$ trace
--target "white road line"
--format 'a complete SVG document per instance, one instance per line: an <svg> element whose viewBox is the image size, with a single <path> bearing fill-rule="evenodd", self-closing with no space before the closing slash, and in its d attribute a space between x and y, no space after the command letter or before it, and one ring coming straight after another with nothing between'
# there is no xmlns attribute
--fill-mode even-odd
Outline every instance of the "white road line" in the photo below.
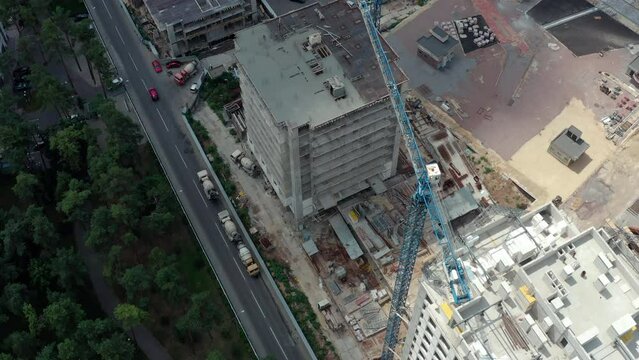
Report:
<svg viewBox="0 0 639 360"><path fill-rule="evenodd" d="M102 0L103 5L107 12L107 13L112 20L112 16L106 3L105 0Z"/></svg>
<svg viewBox="0 0 639 360"><path fill-rule="evenodd" d="M233 260L235 263L235 264L244 280L246 280L244 273L244 269L243 271L242 269L239 265L236 259L234 257Z"/></svg>
<svg viewBox="0 0 639 360"><path fill-rule="evenodd" d="M115 29L120 39L125 46L126 44L122 36L117 27L115 27Z"/></svg>
<svg viewBox="0 0 639 360"><path fill-rule="evenodd" d="M174 143L174 146L176 150L176 151L180 157L180 158L182 161L186 169L187 168L188 170L188 167L178 147Z"/></svg>
<svg viewBox="0 0 639 360"><path fill-rule="evenodd" d="M165 121L158 108L156 108L156 110L159 116L162 121L167 132L169 132L169 129ZM182 160L183 162L185 161L183 160ZM185 165L186 167L186 162ZM176 147L177 149L177 146ZM178 152L179 154L179 151Z"/></svg>
<svg viewBox="0 0 639 360"><path fill-rule="evenodd" d="M128 55L136 70L136 71L140 71L139 70L137 66L130 53L128 53Z"/></svg>
<svg viewBox="0 0 639 360"><path fill-rule="evenodd" d="M140 79L140 80L147 91L148 91L148 87L144 80L142 79Z"/></svg>
<svg viewBox="0 0 639 360"><path fill-rule="evenodd" d="M266 317L261 307L252 290L250 290L250 292L260 311L263 317L266 318Z"/></svg>
<svg viewBox="0 0 639 360"><path fill-rule="evenodd" d="M285 359L288 360L288 358L278 339L273 330L272 327L269 326L269 328L279 347L283 354Z"/></svg>
<svg viewBox="0 0 639 360"><path fill-rule="evenodd" d="M208 207L208 204L206 200L202 194L200 189L202 188L192 179L192 181L195 186L197 191L200 196L206 207Z"/></svg>
<svg viewBox="0 0 639 360"><path fill-rule="evenodd" d="M219 222L214 222L215 225L219 233L223 234L223 238L224 236L224 234L221 229L218 223ZM230 249L228 242L226 238L224 238L224 243L227 248Z"/></svg>

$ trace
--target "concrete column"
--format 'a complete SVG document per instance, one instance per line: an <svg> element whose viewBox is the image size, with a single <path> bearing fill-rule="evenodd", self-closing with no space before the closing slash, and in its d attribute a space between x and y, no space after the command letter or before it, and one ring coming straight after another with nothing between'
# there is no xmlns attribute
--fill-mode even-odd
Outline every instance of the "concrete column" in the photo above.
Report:
<svg viewBox="0 0 639 360"><path fill-rule="evenodd" d="M302 188L301 177L298 129L296 128L288 128L288 142L290 165L291 195L291 202L290 207L297 221L301 221L303 217Z"/></svg>

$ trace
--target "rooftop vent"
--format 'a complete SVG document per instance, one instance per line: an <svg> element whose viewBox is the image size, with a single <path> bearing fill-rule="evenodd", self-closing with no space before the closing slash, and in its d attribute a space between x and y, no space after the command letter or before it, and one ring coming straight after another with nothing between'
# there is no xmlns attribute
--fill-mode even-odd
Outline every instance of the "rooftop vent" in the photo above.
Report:
<svg viewBox="0 0 639 360"><path fill-rule="evenodd" d="M327 79L324 84L329 90L331 94L334 98L336 100L338 100L346 97L346 92L344 84L337 76L334 76Z"/></svg>
<svg viewBox="0 0 639 360"><path fill-rule="evenodd" d="M322 43L322 36L320 32L315 32L317 33L312 33L308 38L308 42L311 47L314 47Z"/></svg>

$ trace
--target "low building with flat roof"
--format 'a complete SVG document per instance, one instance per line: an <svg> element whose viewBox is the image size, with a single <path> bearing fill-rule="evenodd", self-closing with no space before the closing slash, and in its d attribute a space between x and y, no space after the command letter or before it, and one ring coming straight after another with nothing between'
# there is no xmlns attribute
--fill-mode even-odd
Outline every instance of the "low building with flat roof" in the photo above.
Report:
<svg viewBox="0 0 639 360"><path fill-rule="evenodd" d="M561 132L549 145L548 152L565 165L568 166L579 159L586 151L590 145L581 138L582 132L572 125Z"/></svg>
<svg viewBox="0 0 639 360"><path fill-rule="evenodd" d="M326 3L314 3L298 10L236 33L236 55L247 129L247 143L281 202L291 210L297 219L334 206L341 200L395 175L399 150L400 132L389 94L359 8L342 1L334 1ZM397 81L401 85L407 78L395 64L397 57L384 41Z"/></svg>
<svg viewBox="0 0 639 360"><path fill-rule="evenodd" d="M428 63L432 66L438 69L442 69L453 59L455 49L459 46L459 42L451 36L439 26L436 26L430 30L430 35L421 37L417 40L418 54Z"/></svg>
<svg viewBox="0 0 639 360"><path fill-rule="evenodd" d="M234 32L258 22L257 0L143 0L145 5L156 27L163 36L168 45L171 58L188 55L207 50L223 41L230 39Z"/></svg>

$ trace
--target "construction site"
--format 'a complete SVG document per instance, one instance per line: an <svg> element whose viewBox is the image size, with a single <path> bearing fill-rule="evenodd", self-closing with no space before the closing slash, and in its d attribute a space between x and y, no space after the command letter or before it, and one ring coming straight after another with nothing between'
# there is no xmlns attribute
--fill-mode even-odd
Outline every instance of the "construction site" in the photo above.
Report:
<svg viewBox="0 0 639 360"><path fill-rule="evenodd" d="M403 359L639 359L637 324L639 320L639 244L639 191L631 180L637 173L639 92L633 79L634 42L639 42L633 27L612 18L612 8L575 0L560 6L544 0L531 2L451 0L424 4L390 2L381 9L381 29L388 29L378 43L371 41L367 20L354 2L314 3L238 33L232 63L224 66L240 80L241 97L225 106L221 118L205 105L197 108L193 116L202 122L222 155L241 152L261 169L253 174L232 158L231 173L240 190L236 202L247 205L262 249L287 264L321 320L322 329L341 359L390 359L391 352ZM573 127L588 144L572 161L562 163L550 149L560 136ZM425 60L417 46L433 46L432 55L450 41L443 64ZM400 112L391 91L389 98L387 69L403 95ZM411 134L407 137L402 119L411 124ZM381 53L388 57L388 67L380 66ZM610 35L600 38L589 26ZM429 44L418 40L430 36Z"/></svg>

